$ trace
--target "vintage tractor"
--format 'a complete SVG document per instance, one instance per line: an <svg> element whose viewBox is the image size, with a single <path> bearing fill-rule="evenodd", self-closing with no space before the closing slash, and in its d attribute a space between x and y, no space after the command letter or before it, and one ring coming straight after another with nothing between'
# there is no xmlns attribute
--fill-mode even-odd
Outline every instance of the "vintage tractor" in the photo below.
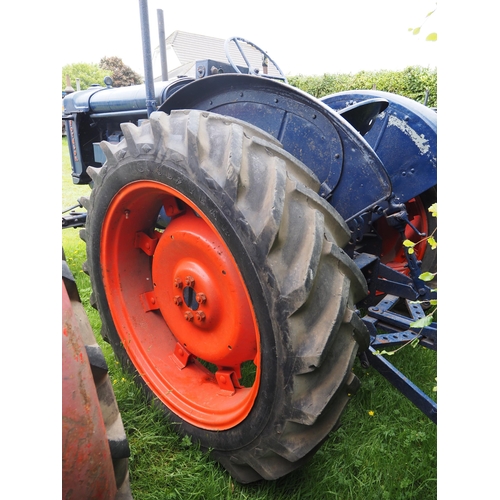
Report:
<svg viewBox="0 0 500 500"><path fill-rule="evenodd" d="M93 290L91 301L101 315L103 338L110 342L116 356L180 430L199 443L241 483L282 477L304 464L338 425L340 414L360 383L351 369L357 356L376 367L435 422L437 405L374 350L383 346L416 340L429 348L436 349L437 324L413 329L412 322L424 317L436 293L421 277L422 270L435 271L435 254L424 242L410 249L403 240L423 241L436 226L427 208L436 201L436 112L407 98L376 91L345 92L317 99L289 85L278 67L277 76L234 63L228 53L228 61L199 60L197 75L153 84L146 70L146 85L112 89L112 82L69 95L63 100L74 183L92 185L91 196L80 200L86 211L63 217L63 227L79 226L88 251L84 269L90 276ZM244 51L245 39L230 39ZM275 63L263 52L267 64Z"/></svg>

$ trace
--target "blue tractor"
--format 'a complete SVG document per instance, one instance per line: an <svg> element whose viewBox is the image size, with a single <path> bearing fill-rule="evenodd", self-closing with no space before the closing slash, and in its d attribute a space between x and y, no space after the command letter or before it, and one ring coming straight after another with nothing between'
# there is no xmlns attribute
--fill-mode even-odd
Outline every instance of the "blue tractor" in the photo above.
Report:
<svg viewBox="0 0 500 500"><path fill-rule="evenodd" d="M371 363L435 422L437 411L435 403L374 351L383 346L415 341L435 350L437 331L435 322L416 329L412 324L428 314L427 306L437 297L434 289L421 278L422 271L435 272L435 254L424 240L435 231L435 221L427 209L436 201L436 111L409 99L378 91L345 92L318 99L289 85L276 64L262 51L266 65L275 64L277 75L233 62L229 52L227 61L198 61L196 76L154 83L147 73L145 85L114 89L111 82L65 96L63 118L66 122L74 183L92 185L91 196L79 201L86 211L63 216L63 227L79 226L88 251L84 270L90 275L93 291L91 299L102 319L102 333L123 365L132 371L146 392L157 401L182 434L199 443L241 483L277 479L300 467L315 453L331 431L337 428L343 409L360 384L352 369L355 358ZM229 41L244 51L246 40L234 38Z"/></svg>

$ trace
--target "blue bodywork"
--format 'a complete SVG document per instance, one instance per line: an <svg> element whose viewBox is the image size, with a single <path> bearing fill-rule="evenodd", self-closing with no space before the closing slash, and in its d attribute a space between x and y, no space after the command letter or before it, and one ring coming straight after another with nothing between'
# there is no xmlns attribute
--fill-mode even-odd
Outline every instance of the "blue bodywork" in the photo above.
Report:
<svg viewBox="0 0 500 500"><path fill-rule="evenodd" d="M122 139L120 123L131 122L137 124L148 117L146 106L146 86L142 85L114 88L95 85L86 90L72 93L63 98L63 120L65 120L72 167L72 175L74 184L90 184L90 179L85 170L90 166L100 167L105 160L99 145L101 141L118 142ZM193 79L183 78L165 82L156 83L154 87L156 103L158 107L166 100L169 95Z"/></svg>
<svg viewBox="0 0 500 500"><path fill-rule="evenodd" d="M435 186L437 182L437 113L424 105L405 97L385 92L372 90L342 92L324 97L320 100L336 111L340 112L353 104L376 98L386 99L389 103L387 109L381 112L370 129L364 137L382 161L392 183L392 189L396 198L405 202Z"/></svg>
<svg viewBox="0 0 500 500"><path fill-rule="evenodd" d="M403 204L437 184L437 113L409 99L384 92L370 91L357 91L334 94L320 100L284 83L251 75L224 73L194 79L184 78L155 84L156 105L160 110L168 113L173 109L201 109L237 118L250 123L268 132L280 141L285 149L311 169L321 182L320 194L329 201L347 222L371 211L373 218L377 218L388 205L387 200L391 198ZM88 166L101 166L104 160L99 145L100 141L117 142L121 139L120 123L128 121L136 124L147 118L145 85L117 88L95 87L65 96L63 118L67 123L74 182L80 184L91 182L85 172ZM342 114L347 107L375 97L385 99L389 104L363 136Z"/></svg>

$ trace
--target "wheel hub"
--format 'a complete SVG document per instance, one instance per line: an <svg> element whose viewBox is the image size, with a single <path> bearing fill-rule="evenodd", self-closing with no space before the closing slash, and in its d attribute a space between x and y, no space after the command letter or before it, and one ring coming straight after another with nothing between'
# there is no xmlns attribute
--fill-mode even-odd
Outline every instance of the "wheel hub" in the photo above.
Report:
<svg viewBox="0 0 500 500"><path fill-rule="evenodd" d="M189 208L185 213L170 222L156 247L153 257L152 274L155 297L164 318L180 344L193 355L220 367L231 367L256 358L257 348L252 316L239 274L230 257L211 228Z"/></svg>

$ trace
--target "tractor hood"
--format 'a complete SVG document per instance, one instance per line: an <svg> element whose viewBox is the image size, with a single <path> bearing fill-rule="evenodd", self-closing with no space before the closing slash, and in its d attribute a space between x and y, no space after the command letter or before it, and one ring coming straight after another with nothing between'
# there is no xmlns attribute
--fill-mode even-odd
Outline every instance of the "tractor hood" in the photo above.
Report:
<svg viewBox="0 0 500 500"><path fill-rule="evenodd" d="M93 113L97 114L110 113L124 113L138 111L146 111L146 86L143 84L126 87L104 87L96 85L85 90L72 93L64 97L63 102L63 113L67 115L75 113ZM184 77L164 82L157 82L154 86L156 103L158 107L172 94L177 90L193 79Z"/></svg>

